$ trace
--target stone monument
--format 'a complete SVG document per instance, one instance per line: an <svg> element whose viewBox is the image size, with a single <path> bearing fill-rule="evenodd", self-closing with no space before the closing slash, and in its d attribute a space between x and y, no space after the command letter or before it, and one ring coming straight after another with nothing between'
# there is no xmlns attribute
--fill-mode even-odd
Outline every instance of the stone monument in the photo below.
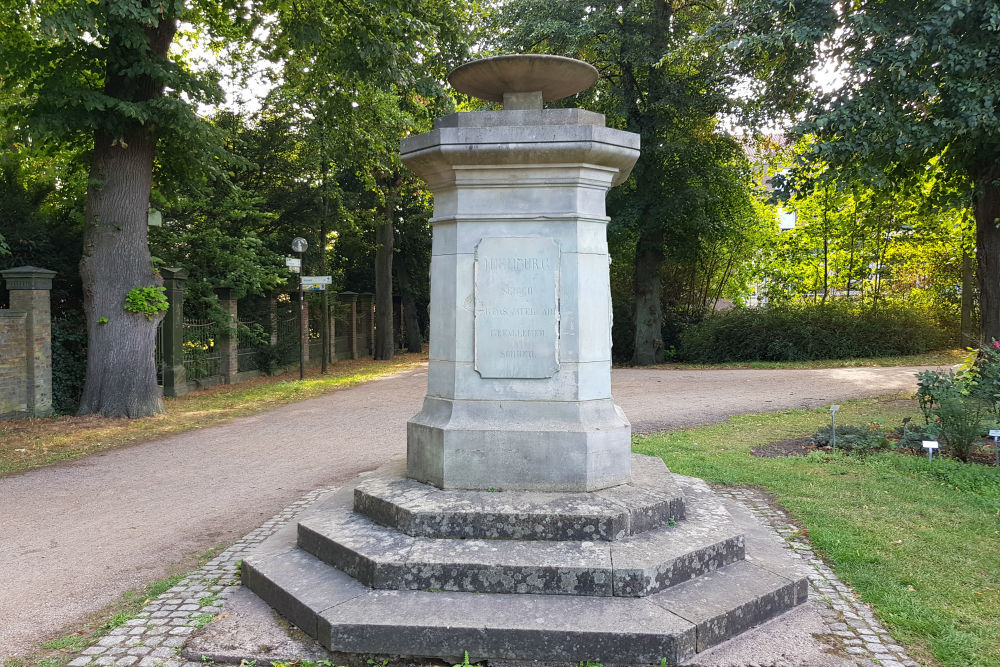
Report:
<svg viewBox="0 0 1000 667"><path fill-rule="evenodd" d="M598 72L585 62L554 56L505 56L472 62L454 71L448 79L459 91L504 104L504 110L454 114L436 121L434 130L402 141L401 158L435 194L431 280L429 383L423 410L409 422L407 476L446 489L486 489L556 491L593 491L628 482L630 474L630 424L611 399L611 306L605 208L606 192L626 179L639 154L639 135L605 127L603 115L578 109L543 109L542 104L592 87Z"/></svg>
<svg viewBox="0 0 1000 667"><path fill-rule="evenodd" d="M329 650L346 654L460 659L465 650L474 659L673 664L806 601L806 582L780 555L758 548L703 482L671 474L660 459L630 454L630 424L612 401L610 388L611 314L604 200L608 190L626 179L639 153L638 136L605 127L603 116L580 109L543 109L542 103L581 91L596 82L597 70L571 58L529 55L492 58L464 65L449 76L456 89L505 105L503 110L455 114L439 119L430 132L403 140L402 159L435 194L431 278L431 346L427 393L422 411L407 424L407 462L389 465L323 499L243 561L242 579L249 588Z"/></svg>

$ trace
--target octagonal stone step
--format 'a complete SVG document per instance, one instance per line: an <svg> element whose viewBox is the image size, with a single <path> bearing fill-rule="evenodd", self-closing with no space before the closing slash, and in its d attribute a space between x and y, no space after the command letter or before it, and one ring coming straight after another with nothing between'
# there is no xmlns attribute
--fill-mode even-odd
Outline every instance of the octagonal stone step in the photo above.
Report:
<svg viewBox="0 0 1000 667"><path fill-rule="evenodd" d="M373 590L297 548L291 538L282 545L273 543L284 539L279 533L243 560L242 583L329 650L361 654L389 654L429 658L455 658L465 650L475 659L524 659L566 661L598 660L607 664L655 664L664 659L671 666L807 601L807 583L804 578L780 574L785 568L742 561L646 598L586 597L530 595L493 595Z"/></svg>
<svg viewBox="0 0 1000 667"><path fill-rule="evenodd" d="M342 504L301 519L298 526L298 546L374 589L624 597L644 597L744 558L744 536L720 502L703 483L689 485L687 505L688 520L613 541L584 540L572 541L468 539L415 537L375 523Z"/></svg>
<svg viewBox="0 0 1000 667"><path fill-rule="evenodd" d="M488 492L482 491L443 490L399 475L374 477L361 482L354 490L354 509L377 523L416 537L497 539L504 540L556 540L615 541L681 520L685 516L684 496L661 459L648 456L632 455L632 479L630 483L590 493L550 493L519 491Z"/></svg>

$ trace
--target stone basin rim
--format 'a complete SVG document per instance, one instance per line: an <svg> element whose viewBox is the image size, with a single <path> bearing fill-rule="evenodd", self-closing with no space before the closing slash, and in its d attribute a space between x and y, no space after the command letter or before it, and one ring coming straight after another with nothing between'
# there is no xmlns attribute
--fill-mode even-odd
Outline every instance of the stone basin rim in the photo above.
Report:
<svg viewBox="0 0 1000 667"><path fill-rule="evenodd" d="M472 61L456 68L448 74L448 81L457 91L492 102L503 102L504 93L522 93L541 92L543 102L555 101L586 90L596 83L599 77L598 70L588 63L569 57L546 54L516 54L496 56Z"/></svg>

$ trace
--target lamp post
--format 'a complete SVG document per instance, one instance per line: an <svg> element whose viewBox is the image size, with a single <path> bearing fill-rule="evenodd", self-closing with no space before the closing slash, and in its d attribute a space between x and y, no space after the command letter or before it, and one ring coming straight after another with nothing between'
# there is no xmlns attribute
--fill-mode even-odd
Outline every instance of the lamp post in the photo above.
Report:
<svg viewBox="0 0 1000 667"><path fill-rule="evenodd" d="M304 379L306 347L307 344L308 328L304 315L305 312L304 305L303 270L300 266L299 279L299 299L300 311L299 315L300 333L300 380ZM294 252L298 253L300 260L300 264L304 253L308 247L308 243L303 237L295 237L292 242L291 247Z"/></svg>

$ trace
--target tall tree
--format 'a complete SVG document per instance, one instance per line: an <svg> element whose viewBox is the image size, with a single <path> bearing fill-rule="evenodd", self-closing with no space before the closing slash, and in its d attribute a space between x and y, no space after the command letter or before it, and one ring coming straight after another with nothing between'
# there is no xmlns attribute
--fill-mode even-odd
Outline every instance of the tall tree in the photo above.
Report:
<svg viewBox="0 0 1000 667"><path fill-rule="evenodd" d="M305 0L293 3L273 0L266 5L276 18L276 30L265 50L268 57L282 64L283 84L274 99L283 98L283 104L303 111L305 122L312 122L317 128L306 133L319 147L321 171L329 167L326 178L316 178L328 196L352 199L361 207L353 209L357 217L368 217L375 236L376 329L375 358L388 359L394 354L392 297L394 226L399 214L400 186L404 182L398 157L399 140L407 134L429 128L431 118L453 106L442 85L445 73L460 62L467 50L467 24L471 3L440 0ZM352 180L364 192L346 193L342 180Z"/></svg>
<svg viewBox="0 0 1000 667"><path fill-rule="evenodd" d="M91 135L93 144L85 216L84 245L80 266L88 331L87 378L79 412L128 417L148 416L163 410L154 365L155 329L162 315L152 290L162 283L152 264L147 244L147 215L158 141L173 135L174 146L185 144L205 154L217 145L209 126L197 118L191 102L214 100L218 89L190 73L169 51L181 19L194 24L211 24L214 33L243 19L241 8L221 2L187 5L181 0L112 0L53 2L3 0L0 10L0 38L3 86L20 88L25 104L9 109L25 115L35 132L66 136ZM125 311L128 295L150 308L147 314Z"/></svg>
<svg viewBox="0 0 1000 667"><path fill-rule="evenodd" d="M718 28L731 34L734 55L745 63L767 53L772 75L759 80L760 100L783 101L783 108L806 110L794 131L815 134L818 140L804 162L826 161L840 174L848 173L881 187L921 172L933 157L947 173L969 184L964 197L972 203L976 223L982 334L985 339L1000 338L1000 84L1000 3L995 0L807 0L791 3L775 0L739 0L734 20ZM836 71L840 78L822 93L812 74L823 64Z"/></svg>
<svg viewBox="0 0 1000 667"><path fill-rule="evenodd" d="M611 192L608 207L614 234L626 237L634 257L632 283L634 337L632 361L641 365L663 361L664 294L662 276L666 261L681 261L689 268L705 257L703 242L712 235L710 227L755 217L748 193L747 165L740 145L721 130L717 116L730 106L731 73L720 48L706 32L720 14L723 4L713 2L693 3L676 0L626 0L622 2L508 0L500 4L494 41L498 49L540 51L577 57L593 64L603 76L597 87L577 98L587 107L606 113L609 125L640 134L641 155L627 184ZM736 216L714 217L713 212L743 210Z"/></svg>

